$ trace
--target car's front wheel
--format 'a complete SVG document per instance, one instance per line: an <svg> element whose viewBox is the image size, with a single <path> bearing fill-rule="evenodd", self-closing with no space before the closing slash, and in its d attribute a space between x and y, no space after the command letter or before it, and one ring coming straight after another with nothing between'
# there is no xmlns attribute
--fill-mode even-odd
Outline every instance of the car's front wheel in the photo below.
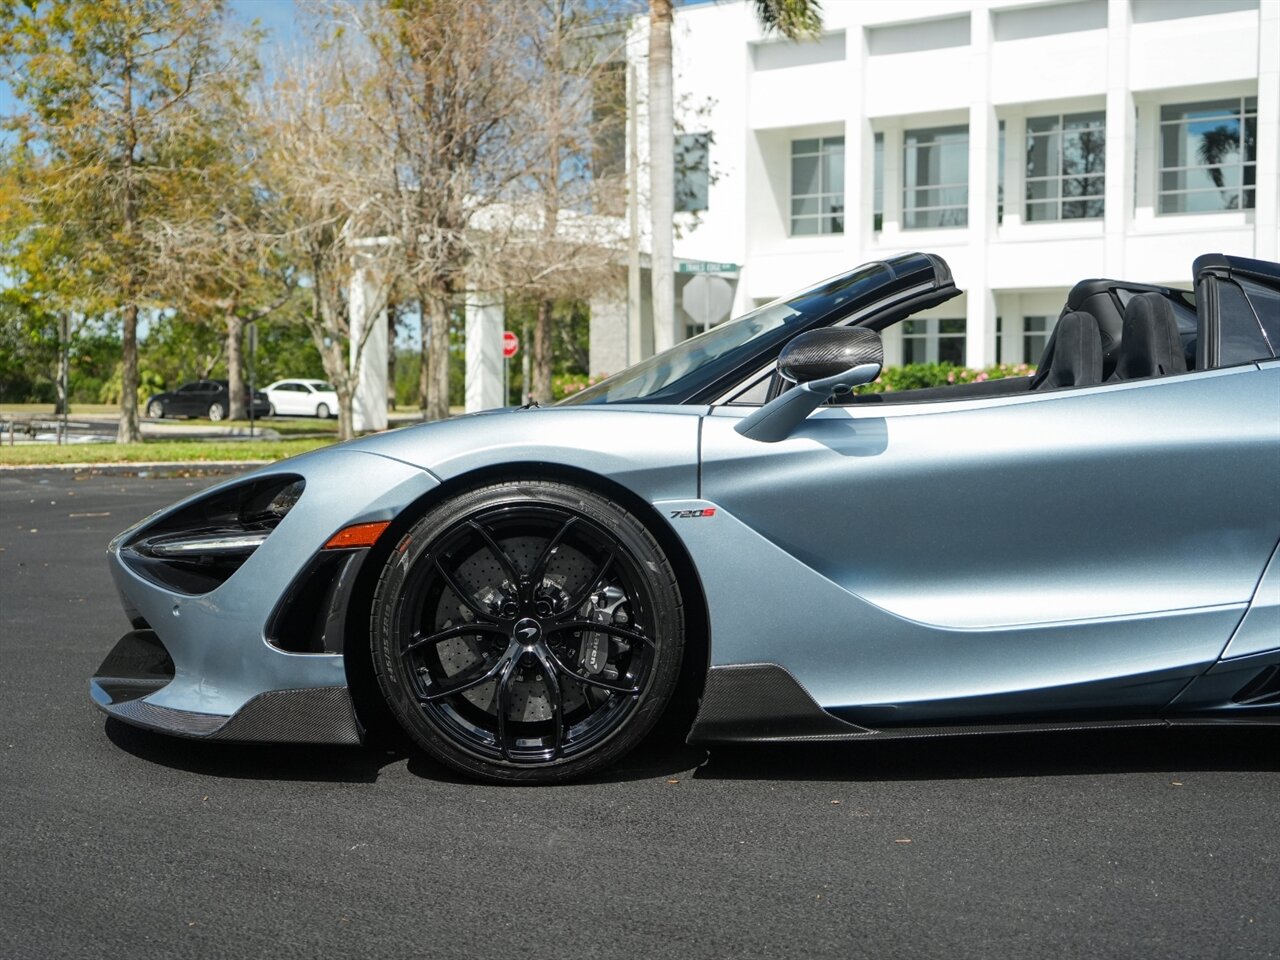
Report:
<svg viewBox="0 0 1280 960"><path fill-rule="evenodd" d="M434 758L473 776L501 782L556 782L578 777L613 763L643 740L666 707L678 680L684 645L683 603L673 568L657 542L637 517L592 491L552 480L495 483L455 497L433 508L402 538L385 566L375 594L371 619L374 670L387 704L409 735Z"/></svg>
<svg viewBox="0 0 1280 960"><path fill-rule="evenodd" d="M330 415L330 409L326 403L321 402L317 405L315 414L317 418L324 419L328 419Z"/></svg>
<svg viewBox="0 0 1280 960"><path fill-rule="evenodd" d="M149 403L147 409L147 414L150 419L163 419L165 415L164 405L161 401L155 400Z"/></svg>
<svg viewBox="0 0 1280 960"><path fill-rule="evenodd" d="M208 410L208 418L212 421L221 421L225 415L225 409L222 404L218 402L210 403Z"/></svg>

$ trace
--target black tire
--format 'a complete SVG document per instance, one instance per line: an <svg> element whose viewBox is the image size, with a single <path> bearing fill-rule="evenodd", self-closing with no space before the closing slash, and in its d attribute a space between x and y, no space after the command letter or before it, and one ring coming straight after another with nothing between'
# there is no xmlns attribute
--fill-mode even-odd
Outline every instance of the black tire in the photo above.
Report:
<svg viewBox="0 0 1280 960"><path fill-rule="evenodd" d="M316 410L316 417L322 419L328 419L330 415L330 411L328 405L322 402L317 405Z"/></svg>
<svg viewBox="0 0 1280 960"><path fill-rule="evenodd" d="M655 539L636 517L593 491L556 481L533 479L490 484L454 497L429 510L401 540L384 567L373 599L370 629L374 672L387 706L408 735L432 757L471 776L494 782L553 783L580 777L613 764L642 741L665 710L678 681L685 642L682 598L673 568Z"/></svg>
<svg viewBox="0 0 1280 960"><path fill-rule="evenodd" d="M226 412L224 406L218 402L212 402L208 409L208 418L215 422L223 420Z"/></svg>
<svg viewBox="0 0 1280 960"><path fill-rule="evenodd" d="M147 415L152 419L163 419L165 416L165 411L163 403L157 400L149 403L147 409Z"/></svg>

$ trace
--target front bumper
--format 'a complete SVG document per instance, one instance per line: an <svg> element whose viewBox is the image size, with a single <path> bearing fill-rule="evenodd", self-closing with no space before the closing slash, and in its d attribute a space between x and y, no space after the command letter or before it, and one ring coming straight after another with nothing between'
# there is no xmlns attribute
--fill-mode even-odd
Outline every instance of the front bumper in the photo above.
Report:
<svg viewBox="0 0 1280 960"><path fill-rule="evenodd" d="M110 716L130 724L155 731L197 739L291 743L358 744L361 740L360 729L345 685L265 691L253 697L232 715L185 710L151 703L146 697L163 689L174 677L173 663L154 631L132 631L121 638L90 681L90 695L97 706Z"/></svg>
<svg viewBox="0 0 1280 960"><path fill-rule="evenodd" d="M180 592L141 575L121 557L122 547L183 505L161 512L115 538L108 550L111 571L134 631L120 639L90 682L91 698L106 713L130 724L180 736L209 739L301 743L356 743L359 739L342 653L296 653L268 642L267 631L272 615L298 575L335 532L349 524L392 519L438 483L428 472L394 459L358 451L337 449L322 451L271 466L253 476L282 472L302 476L307 483L302 496L261 545L228 579L211 591L197 595ZM212 488L196 496L205 497L221 488Z"/></svg>

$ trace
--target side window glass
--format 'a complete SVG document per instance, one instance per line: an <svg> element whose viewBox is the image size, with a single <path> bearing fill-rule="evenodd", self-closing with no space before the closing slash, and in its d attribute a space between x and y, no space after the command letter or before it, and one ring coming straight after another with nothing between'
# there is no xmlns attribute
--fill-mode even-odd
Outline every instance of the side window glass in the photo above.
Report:
<svg viewBox="0 0 1280 960"><path fill-rule="evenodd" d="M1250 362L1260 359L1270 359L1273 355L1254 311L1240 287L1233 282L1219 279L1216 285L1219 310L1219 366L1228 366Z"/></svg>
<svg viewBox="0 0 1280 960"><path fill-rule="evenodd" d="M1239 282L1255 314L1260 322L1273 356L1280 356L1280 292L1243 278Z"/></svg>

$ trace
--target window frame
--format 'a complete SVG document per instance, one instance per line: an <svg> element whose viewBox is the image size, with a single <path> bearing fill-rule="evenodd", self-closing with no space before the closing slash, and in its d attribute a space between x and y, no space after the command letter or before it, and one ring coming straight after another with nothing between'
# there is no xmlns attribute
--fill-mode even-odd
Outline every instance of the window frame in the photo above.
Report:
<svg viewBox="0 0 1280 960"><path fill-rule="evenodd" d="M1062 112L1025 118L1025 136L1026 157L1022 209L1024 223L1056 223L1074 220L1099 220L1105 218L1106 138L1106 111L1091 110L1068 113ZM1085 171L1079 174L1064 173L1065 138L1067 134L1082 132L1081 128L1069 131L1066 125L1068 119L1097 118L1083 132L1100 132L1102 137L1101 168L1099 172ZM1033 142L1037 139L1050 139L1056 138L1056 151L1050 159L1055 173L1032 175L1031 170ZM1098 180L1098 192L1068 197L1062 187L1068 180ZM1066 204L1087 204L1097 201L1098 213L1084 216L1064 216ZM1057 189L1053 197L1032 198L1032 184L1053 183ZM1056 211L1056 216L1032 218L1031 213L1033 207L1042 209L1051 208ZM1032 125L1043 121L1054 121L1055 126L1049 130L1033 132Z"/></svg>
<svg viewBox="0 0 1280 960"><path fill-rule="evenodd" d="M968 154L971 126L967 123L955 124L904 130L902 152L902 193L901 224L903 230L940 229L966 229L969 225L969 181ZM964 182L909 183L911 166L907 158L913 150L918 150L923 146L940 145L938 135L953 134L959 131L964 131L965 177ZM940 204L924 206L913 205L910 201L912 192L956 190L964 190L964 201L960 204ZM955 223L931 223L917 224L909 223L913 215L927 214L947 211L961 211L964 221ZM911 143L911 139L926 133L935 135L928 141ZM918 177L919 163L914 165Z"/></svg>
<svg viewBox="0 0 1280 960"><path fill-rule="evenodd" d="M845 134L828 136L797 137L790 139L788 198L788 237L840 236L845 234L847 213L845 206ZM817 161L819 193L796 194L795 159L814 157ZM828 155L827 144L838 145L841 159L841 184L838 192L826 189L826 165L824 161ZM816 200L819 208L817 214L795 214L795 205L798 200ZM796 231L797 220L817 223L818 231L800 233ZM840 203L839 211L825 212L821 209L824 200L837 197ZM796 152L796 145L807 141L817 141L817 151ZM836 221L840 224L838 229L823 229Z"/></svg>
<svg viewBox="0 0 1280 960"><path fill-rule="evenodd" d="M1155 216L1191 216L1233 213L1256 209L1257 195L1257 154L1258 96L1243 94L1239 96L1188 102L1178 101L1159 104L1156 120L1156 138L1157 142L1154 201ZM1166 164L1166 128L1197 123L1208 123L1235 119L1241 133L1238 149L1240 160L1233 164ZM1191 171L1205 171L1216 168L1220 170L1229 166L1239 170L1239 185L1233 188L1238 205L1203 209L1165 209L1165 200L1171 197L1189 198L1194 195L1210 195L1224 192L1228 187L1184 187L1164 189L1165 174L1185 174ZM1201 105L1231 102L1236 102L1236 113L1224 113L1191 119L1185 118L1165 119L1165 112L1176 109L1186 110ZM1254 124L1253 158L1249 160L1247 130L1251 119ZM1252 182L1246 178L1249 172L1253 175Z"/></svg>

